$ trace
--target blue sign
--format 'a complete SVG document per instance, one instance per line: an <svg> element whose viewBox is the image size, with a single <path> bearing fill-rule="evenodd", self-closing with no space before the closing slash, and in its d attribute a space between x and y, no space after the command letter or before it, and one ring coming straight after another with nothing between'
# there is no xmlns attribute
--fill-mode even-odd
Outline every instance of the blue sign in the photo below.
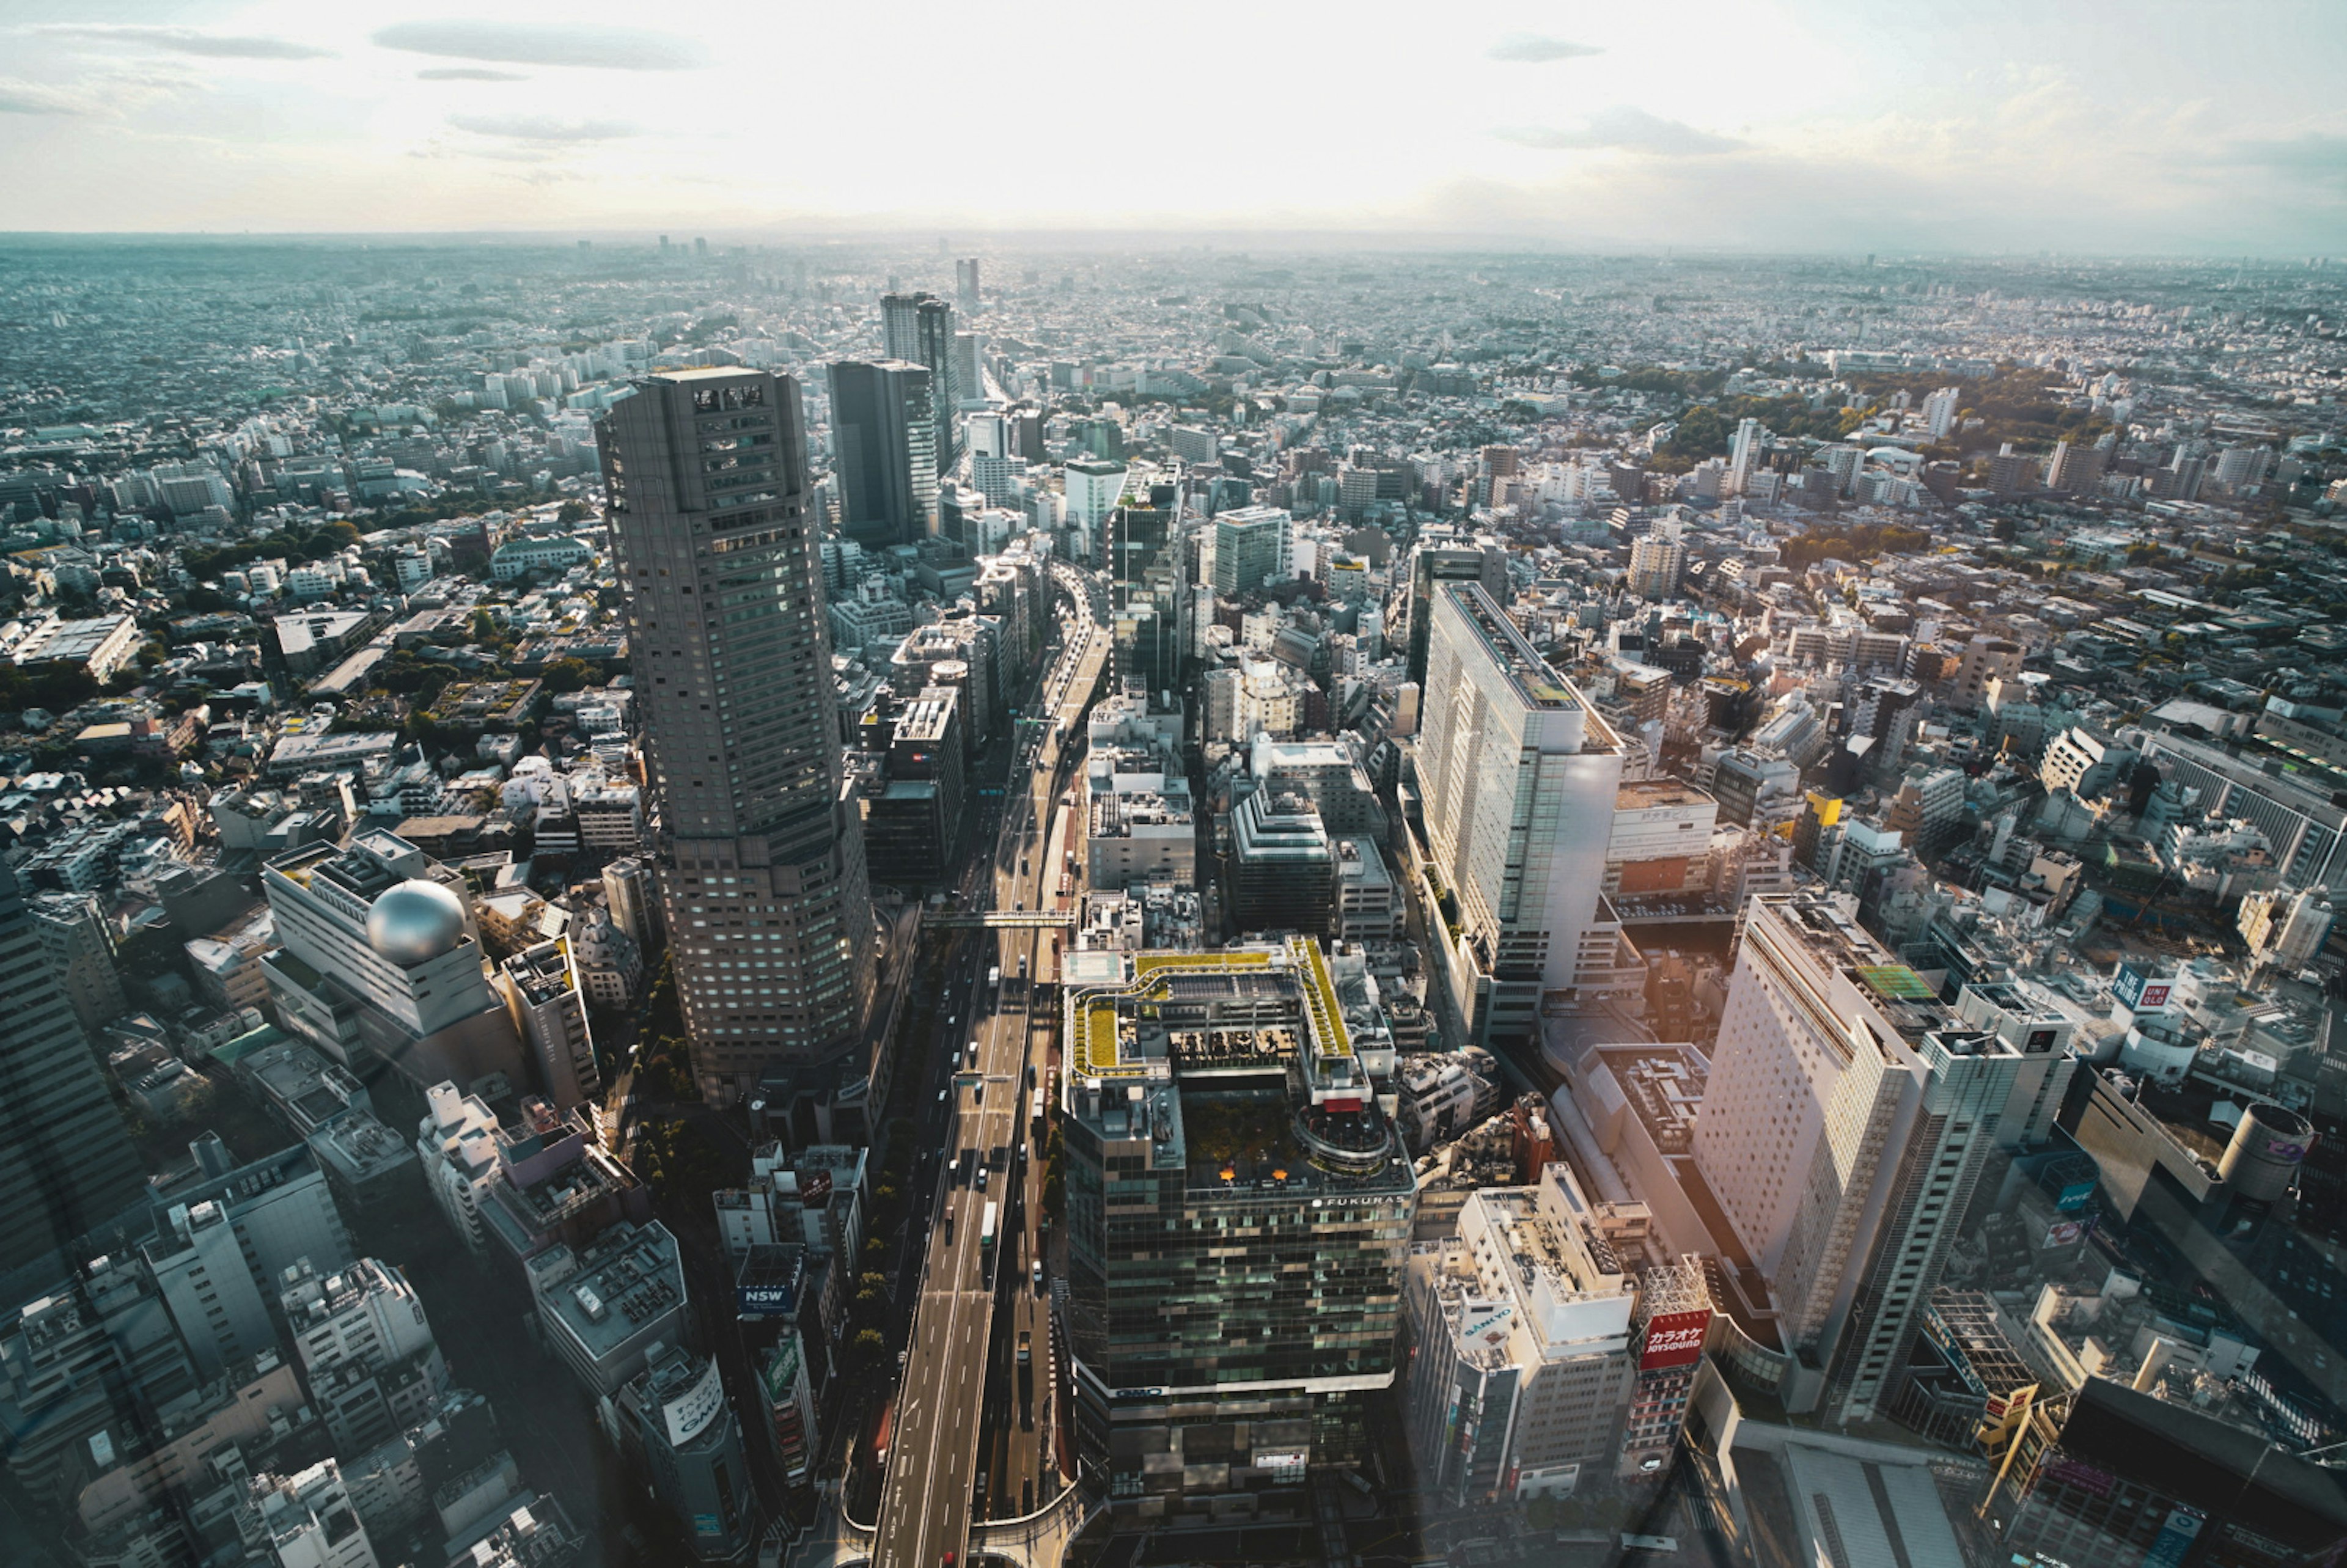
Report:
<svg viewBox="0 0 2347 1568"><path fill-rule="evenodd" d="M2147 1568L2178 1568L2187 1552L2197 1538L2206 1520L2198 1512L2178 1506L2169 1512L2159 1533L2142 1559Z"/></svg>
<svg viewBox="0 0 2347 1568"><path fill-rule="evenodd" d="M794 1311L794 1293L787 1285L763 1285L752 1286L737 1286L737 1314L742 1317L787 1317Z"/></svg>

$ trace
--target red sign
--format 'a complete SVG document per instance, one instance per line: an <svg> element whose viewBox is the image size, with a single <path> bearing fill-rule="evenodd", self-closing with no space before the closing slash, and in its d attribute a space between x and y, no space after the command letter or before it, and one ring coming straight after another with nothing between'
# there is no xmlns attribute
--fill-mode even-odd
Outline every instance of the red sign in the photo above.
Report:
<svg viewBox="0 0 2347 1568"><path fill-rule="evenodd" d="M1648 1371L1691 1365L1701 1358L1710 1317L1708 1308L1657 1316L1650 1319L1641 1355L1640 1371Z"/></svg>
<svg viewBox="0 0 2347 1568"><path fill-rule="evenodd" d="M834 1178L829 1171L816 1171L808 1176L802 1187L801 1199L804 1208L816 1208L825 1206L834 1186Z"/></svg>

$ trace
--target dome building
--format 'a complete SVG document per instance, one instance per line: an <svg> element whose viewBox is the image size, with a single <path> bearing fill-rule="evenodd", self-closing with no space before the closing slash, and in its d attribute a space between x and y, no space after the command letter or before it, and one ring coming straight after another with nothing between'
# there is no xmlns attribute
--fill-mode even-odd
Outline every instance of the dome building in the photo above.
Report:
<svg viewBox="0 0 2347 1568"><path fill-rule="evenodd" d="M366 941L376 953L404 968L425 963L455 948L466 937L466 906L447 886L413 877L395 886L377 897L369 909L365 927Z"/></svg>
<svg viewBox="0 0 2347 1568"><path fill-rule="evenodd" d="M414 845L386 830L361 831L345 848L324 843L294 850L267 864L262 877L281 946L261 960L282 1024L355 1071L388 1064L424 1087L448 1080L467 1083L487 1072L505 1072L519 1083L529 1077L512 1020L485 969L477 928L463 885Z"/></svg>

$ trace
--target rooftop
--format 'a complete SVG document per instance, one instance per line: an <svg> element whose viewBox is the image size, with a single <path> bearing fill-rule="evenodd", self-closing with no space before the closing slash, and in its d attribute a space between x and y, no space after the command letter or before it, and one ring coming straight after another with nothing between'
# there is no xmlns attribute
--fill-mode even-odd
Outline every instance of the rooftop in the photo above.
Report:
<svg viewBox="0 0 2347 1568"><path fill-rule="evenodd" d="M589 1353L600 1358L630 1340L642 1326L679 1307L684 1300L685 1283L676 1240L661 1223L638 1226L622 1223L577 1257L577 1269L538 1296L545 1308L558 1316ZM559 1264L549 1253L543 1266L559 1269ZM541 1267L540 1260L532 1260L534 1272Z"/></svg>
<svg viewBox="0 0 2347 1568"><path fill-rule="evenodd" d="M1617 786L1616 809L1626 811L1692 805L1698 806L1711 803L1713 796L1698 787L1675 778L1659 777L1624 782Z"/></svg>
<svg viewBox="0 0 2347 1568"><path fill-rule="evenodd" d="M1477 632L1491 660L1506 674L1519 697L1529 706L1547 710L1577 710L1585 707L1579 695L1547 662L1476 582L1448 583L1440 589Z"/></svg>

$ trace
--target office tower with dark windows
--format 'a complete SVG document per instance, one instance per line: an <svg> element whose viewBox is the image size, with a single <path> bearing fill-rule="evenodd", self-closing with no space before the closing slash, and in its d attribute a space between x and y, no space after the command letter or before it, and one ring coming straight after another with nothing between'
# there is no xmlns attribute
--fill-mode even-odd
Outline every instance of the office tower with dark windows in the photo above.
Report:
<svg viewBox="0 0 2347 1568"><path fill-rule="evenodd" d="M645 762L659 809L656 857L663 910L699 1086L707 1101L731 1103L773 1065L841 1063L862 1045L875 949L862 841L845 781L796 383L762 371L712 369L652 374L611 407L598 428L616 561L626 595L638 697L645 712ZM848 1063L841 1086L861 1077L864 1065Z"/></svg>
<svg viewBox="0 0 2347 1568"><path fill-rule="evenodd" d="M870 876L874 880L902 887L926 886L948 880L958 861L968 815L961 691L930 685L892 712L866 716L867 740L876 766L865 774L859 793Z"/></svg>
<svg viewBox="0 0 2347 1568"><path fill-rule="evenodd" d="M1471 538L1453 530L1422 529L1418 546L1411 552L1408 569L1409 593L1406 608L1408 633L1408 677L1422 687L1426 682L1428 651L1434 611L1434 587L1440 582L1464 581L1480 582L1496 603L1505 607L1509 595L1505 552L1494 539Z"/></svg>
<svg viewBox="0 0 2347 1568"><path fill-rule="evenodd" d="M0 1271L28 1264L137 1204L145 1192L144 1165L134 1151L86 1037L44 951L42 933L12 871L0 865L0 1017L7 1020L0 1031L0 1176L12 1200L0 1224Z"/></svg>
<svg viewBox="0 0 2347 1568"><path fill-rule="evenodd" d="M924 366L905 361L887 360L876 363L840 362L827 365L834 466L838 479L839 535L870 549L920 542L939 529L939 492L930 372Z"/></svg>
<svg viewBox="0 0 2347 1568"><path fill-rule="evenodd" d="M1182 684L1182 610L1190 594L1189 545L1181 525L1183 507L1179 485L1153 479L1122 498L1108 518L1105 555L1110 574L1116 675L1153 691L1170 691Z"/></svg>
<svg viewBox="0 0 2347 1568"><path fill-rule="evenodd" d="M1336 850L1316 804L1298 789L1260 786L1231 812L1230 912L1240 929L1257 932L1293 931L1319 936L1329 935L1335 908Z"/></svg>
<svg viewBox="0 0 2347 1568"><path fill-rule="evenodd" d="M1068 1336L1079 1468L1121 1513L1220 1513L1217 1497L1303 1486L1310 1471L1364 1462L1372 1398L1394 1383L1404 1264L1416 1211L1416 1179L1392 1116L1394 1044L1368 1002L1352 1000L1311 938L1202 953L1104 954L1063 992L1065 1038L1072 1042L1062 1103L1067 1159Z"/></svg>
<svg viewBox="0 0 2347 1568"><path fill-rule="evenodd" d="M1286 579L1292 574L1293 521L1286 509L1270 507L1246 507L1223 513L1213 520L1214 588L1218 594L1231 599Z"/></svg>
<svg viewBox="0 0 2347 1568"><path fill-rule="evenodd" d="M962 454L958 415L960 400L967 394L961 384L956 344L956 319L952 304L925 292L885 294L881 302L884 351L887 359L912 362L929 370L936 472L942 474L953 472Z"/></svg>

